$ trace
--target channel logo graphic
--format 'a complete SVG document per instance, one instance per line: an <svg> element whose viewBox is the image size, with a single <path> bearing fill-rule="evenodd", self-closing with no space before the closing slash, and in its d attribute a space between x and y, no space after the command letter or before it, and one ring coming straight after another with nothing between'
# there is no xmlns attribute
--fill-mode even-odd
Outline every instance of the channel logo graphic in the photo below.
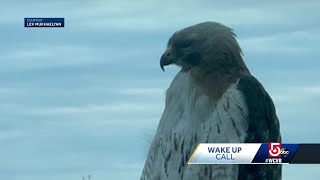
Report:
<svg viewBox="0 0 320 180"><path fill-rule="evenodd" d="M282 144L280 143L269 142L268 145L268 157L271 158L279 158L281 157L280 153L282 146Z"/></svg>
<svg viewBox="0 0 320 180"><path fill-rule="evenodd" d="M280 143L273 142L269 142L268 145L268 157L271 158L276 158L287 157L289 154L289 150L286 148L282 148L282 144Z"/></svg>

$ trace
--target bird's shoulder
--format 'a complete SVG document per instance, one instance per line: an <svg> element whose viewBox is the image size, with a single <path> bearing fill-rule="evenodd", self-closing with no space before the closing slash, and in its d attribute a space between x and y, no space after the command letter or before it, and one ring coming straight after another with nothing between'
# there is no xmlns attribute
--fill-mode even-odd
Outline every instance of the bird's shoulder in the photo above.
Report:
<svg viewBox="0 0 320 180"><path fill-rule="evenodd" d="M260 82L253 76L243 76L242 78L241 76L237 85L237 89L242 92L248 111L248 115L247 119L249 124L248 135L246 142L257 142L262 143L260 142L280 141L281 139L279 131L279 122L274 105L273 101L268 93Z"/></svg>
<svg viewBox="0 0 320 180"><path fill-rule="evenodd" d="M256 143L277 142L281 141L281 139L279 123L273 101L263 86L255 77L251 76L244 76L239 79L239 81L237 85L237 89L242 92L248 110L248 114L247 118L248 124L247 136L245 139L245 143ZM239 175L238 180L251 179L251 178L258 179L281 179L281 165L277 165L273 166L267 165L254 166L248 165L239 165Z"/></svg>

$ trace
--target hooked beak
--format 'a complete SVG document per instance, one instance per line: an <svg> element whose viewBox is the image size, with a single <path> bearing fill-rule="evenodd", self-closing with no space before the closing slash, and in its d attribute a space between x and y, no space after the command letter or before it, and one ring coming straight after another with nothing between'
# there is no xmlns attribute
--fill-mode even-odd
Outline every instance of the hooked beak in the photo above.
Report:
<svg viewBox="0 0 320 180"><path fill-rule="evenodd" d="M163 71L165 71L164 69L164 65L165 66L172 64L174 61L173 57L172 59L172 54L170 48L168 48L163 54L161 57L160 62L160 66Z"/></svg>

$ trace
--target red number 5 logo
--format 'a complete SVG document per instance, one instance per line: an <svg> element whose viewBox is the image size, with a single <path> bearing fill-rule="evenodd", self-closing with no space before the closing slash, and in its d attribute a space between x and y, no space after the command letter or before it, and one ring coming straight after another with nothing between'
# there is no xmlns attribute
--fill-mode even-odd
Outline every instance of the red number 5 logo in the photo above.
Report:
<svg viewBox="0 0 320 180"><path fill-rule="evenodd" d="M281 143L277 143L269 142L268 145L268 157L281 157L280 153L281 149Z"/></svg>

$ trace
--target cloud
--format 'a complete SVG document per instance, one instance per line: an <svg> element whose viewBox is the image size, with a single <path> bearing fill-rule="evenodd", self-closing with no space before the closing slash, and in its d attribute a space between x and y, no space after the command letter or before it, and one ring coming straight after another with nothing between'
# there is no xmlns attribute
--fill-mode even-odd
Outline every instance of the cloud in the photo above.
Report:
<svg viewBox="0 0 320 180"><path fill-rule="evenodd" d="M153 96L160 97L165 96L165 92L164 89L160 88L125 88L127 89L122 88L120 89L115 89L112 91L123 95L127 95L144 96Z"/></svg>
<svg viewBox="0 0 320 180"><path fill-rule="evenodd" d="M4 60L2 66L3 70L26 70L53 67L78 66L84 66L96 63L103 62L104 64L111 63L115 61L119 61L142 54L144 52L140 52L135 49L129 49L124 53L120 53L121 49L117 49L110 47L104 47L96 48L90 47L83 45L73 45L69 44L63 45L51 45L44 43L38 43L36 44L31 42L26 45L26 47L16 48L13 47L2 53Z"/></svg>
<svg viewBox="0 0 320 180"><path fill-rule="evenodd" d="M1 89L0 87L0 98L2 96L13 95L19 93L19 89L13 88L6 88L2 87Z"/></svg>
<svg viewBox="0 0 320 180"><path fill-rule="evenodd" d="M66 45L62 46L58 46L41 44L37 44L29 43L26 47L18 48L13 48L3 53L3 57L4 59L2 67L3 71L10 71L25 70L37 68L42 68L58 66L78 65L89 64L102 59L96 58L98 54L101 54L98 49L94 49L89 47L73 46Z"/></svg>
<svg viewBox="0 0 320 180"><path fill-rule="evenodd" d="M81 1L81 3L73 1L68 2L60 1L50 3L37 1L26 3L21 3L19 7L11 3L6 3L0 10L6 14L11 14L9 9L14 9L17 13L1 18L0 23L21 23L24 16L33 17L40 16L47 15L45 16L66 17L66 28L73 31L78 31L80 27L84 32L89 29L102 30L115 29L122 30L151 30L156 31L162 29L174 29L201 21L206 21L210 20L219 21L229 25L246 24L255 24L276 25L280 26L294 24L298 21L304 20L305 24L316 22L316 16L310 16L307 19L308 13L315 12L319 9L320 3L316 1L310 1L306 3L299 1L283 1L276 4L272 3L254 3L251 1L233 1L232 5L228 2L221 2L209 3L205 1L194 3L194 1L185 1L181 7L181 1L171 1L167 0L163 1L158 0L133 2L135 1L120 1L113 0L109 1L99 1L89 2ZM54 9L60 9L59 13ZM50 7L49 9L44 7Z"/></svg>
<svg viewBox="0 0 320 180"><path fill-rule="evenodd" d="M4 47L3 55L4 61L2 67L3 71L14 71L35 69L51 67L76 66L85 66L100 63L106 64L111 63L121 64L132 59L141 62L141 66L147 66L152 63L148 58L157 59L162 50L159 43L162 42L163 46L173 31L201 21L212 20L220 21L232 27L237 27L236 32L249 27L246 31L256 35L255 28L263 31L265 27L273 27L273 31L279 26L296 26L288 32L266 34L258 36L240 37L240 43L245 53L253 53L284 54L289 53L299 55L303 53L314 54L318 45L317 33L320 28L313 22L318 22L312 17L307 17L306 12L311 12L320 7L320 3L313 1L306 3L295 1L291 2L289 7L285 1L276 5L272 3L264 3L264 7L259 3L251 3L247 1L240 3L233 2L239 6L232 6L228 3L218 2L213 5L206 5L202 3L195 3L188 1L184 4L184 8L180 8L180 2L164 1L145 1L138 2L120 1L97 1L90 3L83 1L75 6L75 1L66 2L60 1L53 3L36 1L16 6L10 2L5 5L9 7L14 7L18 13L7 18L1 17L0 23L17 23L21 24L24 16L33 17L47 15L66 17L67 27L59 32L50 32L50 36L62 40L66 40L66 44L57 43L45 37L47 30L36 29L20 32L30 35L30 39L19 45ZM77 37L88 38L91 44L79 43L74 43L73 34L80 33ZM165 32L162 39L149 44L148 39L154 39L154 33ZM155 32L146 35L138 40L134 38L133 32ZM305 24L297 29L296 24L301 18ZM98 43L102 43L105 47L97 47L93 40ZM32 6L40 11L32 11L32 8L22 8ZM53 10L59 7L61 8L60 14ZM3 12L7 12L9 8L2 7ZM116 38L110 36L118 31ZM310 29L309 24L312 24L316 29ZM43 7L52 7L48 11ZM39 40L34 44L33 39ZM154 11L151 7L157 7ZM287 7L287 11L282 10ZM123 36L132 38L122 38ZM195 11L198 13L190 13Z"/></svg>
<svg viewBox="0 0 320 180"><path fill-rule="evenodd" d="M11 130L1 130L0 128L0 140L2 143L5 139L6 141L9 140L7 141L18 139L25 136L26 134L21 131L15 130L9 129Z"/></svg>
<svg viewBox="0 0 320 180"><path fill-rule="evenodd" d="M109 1L108 2L100 1L95 5L95 8L88 8L84 12L88 20L82 24L94 28L109 28L136 30L152 30L177 28L199 22L211 20L224 22L226 24L255 24L259 25L264 24L282 25L295 24L294 18L301 19L301 16L305 17L304 11L316 11L320 4L314 1L307 4L297 1L291 2L289 7L287 2L278 3L275 5L272 3L264 3L264 5L253 3L240 3L235 1L234 6L230 6L230 3L216 2L210 5L201 2L195 3L192 1L185 1L183 8L180 1L144 1L128 3L129 2ZM73 12L73 14L77 15L84 11L81 9L77 9L79 12ZM308 21L316 20L309 17ZM283 11L283 7L288 10ZM235 16L236 13L240 16Z"/></svg>
<svg viewBox="0 0 320 180"><path fill-rule="evenodd" d="M288 54L288 53L292 54L311 53L316 53L320 38L318 38L317 33L320 30L316 30L312 29L314 30L296 31L287 33L275 34L262 37L253 37L244 39L240 39L240 43L243 49L250 53L265 53L270 54L275 53Z"/></svg>
<svg viewBox="0 0 320 180"><path fill-rule="evenodd" d="M316 11L315 7L319 7L320 4L316 2L312 2L308 4L296 1L295 2L291 2L289 7L285 2L276 4L275 7L273 3L265 3L263 7L259 4L247 4L233 2L239 6L230 6L230 3L217 3L210 5L203 3L194 3L190 1L185 1L183 8L181 7L181 3L177 1L174 2L170 1L142 1L133 3L113 1L104 2L100 1L95 6L95 11L92 11L93 7L84 11L85 16L88 18L79 25L90 27L96 29L110 29L133 30L151 30L155 31L161 29L174 29L203 21L207 21L209 20L222 22L228 25L248 24L267 25L271 24L280 26L294 24L296 23L293 19L302 19L301 16L305 17L304 11ZM305 23L316 21L316 19L309 18L309 21ZM80 14L81 9L76 9L80 12L74 12L71 14ZM75 16L71 15L73 20L80 19ZM283 11L283 7L288 10ZM238 13L238 17L234 15Z"/></svg>
<svg viewBox="0 0 320 180"><path fill-rule="evenodd" d="M138 102L140 103L126 102L114 102L116 103L104 104L89 104L84 106L80 106L50 107L32 107L19 104L1 104L2 111L10 112L15 113L13 112L18 112L24 115L45 115L49 116L77 114L104 113L140 113L153 111L157 111L163 107L159 104L146 103Z"/></svg>
<svg viewBox="0 0 320 180"><path fill-rule="evenodd" d="M296 165L293 164L289 165L284 165L283 168L283 175L284 179L298 179L296 180L303 179L315 179L315 177L319 177L320 175L320 170L319 172L320 165L316 164L308 165ZM300 172L298 173L293 173L295 172Z"/></svg>
<svg viewBox="0 0 320 180"><path fill-rule="evenodd" d="M277 103L290 104L292 105L292 103L298 104L302 104L307 103L311 101L314 101L315 98L319 98L320 100L320 86L283 86L281 87L273 88L272 92L272 96Z"/></svg>

